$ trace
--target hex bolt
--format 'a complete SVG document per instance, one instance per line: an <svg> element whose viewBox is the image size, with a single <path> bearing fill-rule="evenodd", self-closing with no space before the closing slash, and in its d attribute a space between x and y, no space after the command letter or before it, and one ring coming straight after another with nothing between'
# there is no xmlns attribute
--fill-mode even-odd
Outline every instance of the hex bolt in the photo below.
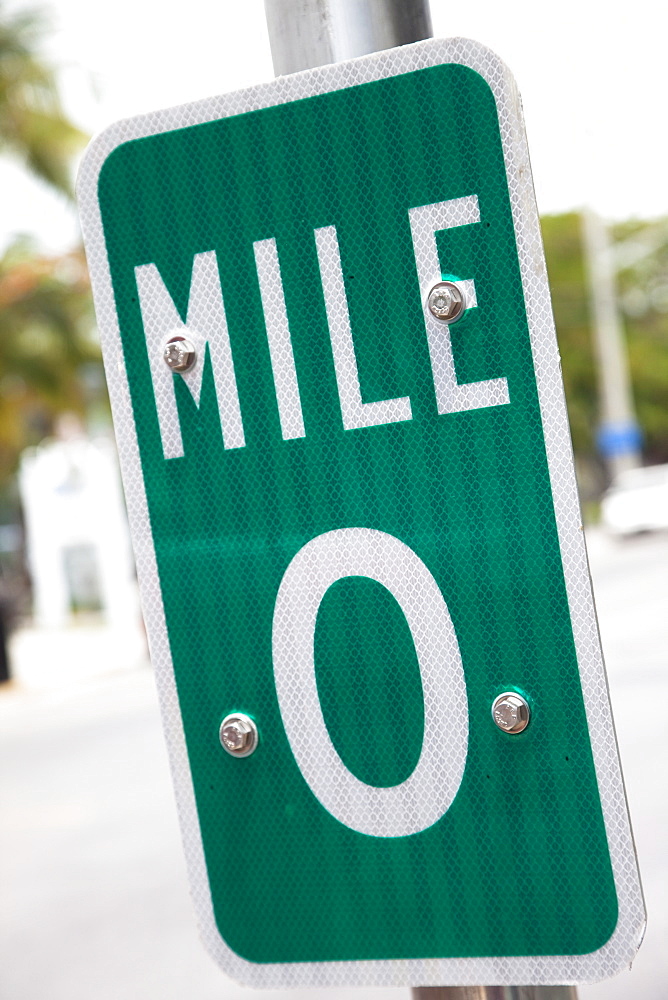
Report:
<svg viewBox="0 0 668 1000"><path fill-rule="evenodd" d="M219 734L221 745L231 755L238 758L247 757L254 752L258 744L258 731L255 722L248 716L242 713L233 713L225 717L220 725Z"/></svg>
<svg viewBox="0 0 668 1000"><path fill-rule="evenodd" d="M196 351L194 346L190 341L183 337L179 336L174 336L166 342L163 352L163 359L172 372L178 373L182 374L192 368L196 361L197 357Z"/></svg>
<svg viewBox="0 0 668 1000"><path fill-rule="evenodd" d="M492 705L492 717L496 725L506 733L516 734L525 730L530 720L530 709L526 700L516 692L504 692L495 699Z"/></svg>
<svg viewBox="0 0 668 1000"><path fill-rule="evenodd" d="M427 300L427 305L430 312L436 319L450 323L457 321L463 314L466 309L466 304L463 293L456 283L449 281L442 281L433 286L429 293Z"/></svg>

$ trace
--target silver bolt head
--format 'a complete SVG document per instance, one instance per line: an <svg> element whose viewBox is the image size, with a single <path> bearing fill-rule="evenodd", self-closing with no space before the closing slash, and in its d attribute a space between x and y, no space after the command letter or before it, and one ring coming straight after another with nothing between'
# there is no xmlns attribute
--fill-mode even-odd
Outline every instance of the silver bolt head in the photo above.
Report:
<svg viewBox="0 0 668 1000"><path fill-rule="evenodd" d="M492 706L492 716L496 725L505 732L515 734L522 732L527 728L530 720L530 709L526 700L516 692L505 692L496 698Z"/></svg>
<svg viewBox="0 0 668 1000"><path fill-rule="evenodd" d="M443 281L433 286L428 296L427 305L432 315L439 320L451 323L459 319L467 308L462 291L455 282Z"/></svg>
<svg viewBox="0 0 668 1000"><path fill-rule="evenodd" d="M222 721L219 732L220 743L228 753L235 757L246 757L253 753L258 743L258 731L255 722L245 714L239 713L227 715Z"/></svg>
<svg viewBox="0 0 668 1000"><path fill-rule="evenodd" d="M183 373L192 368L195 363L197 356L194 345L188 340L182 337L172 337L165 345L163 352L163 359L172 372Z"/></svg>

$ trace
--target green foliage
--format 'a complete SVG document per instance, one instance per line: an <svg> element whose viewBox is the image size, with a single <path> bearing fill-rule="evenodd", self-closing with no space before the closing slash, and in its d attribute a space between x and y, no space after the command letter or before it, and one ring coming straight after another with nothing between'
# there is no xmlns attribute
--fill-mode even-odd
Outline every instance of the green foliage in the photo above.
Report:
<svg viewBox="0 0 668 1000"><path fill-rule="evenodd" d="M83 416L93 402L103 394L99 348L91 336L94 320L88 279L82 250L52 258L40 255L33 243L25 237L16 240L0 258L0 494L7 491L21 451L51 432L55 416L69 410ZM71 157L86 138L67 118L61 106L54 70L39 54L39 43L47 28L42 14L34 10L9 13L5 2L0 0L0 154L17 156L31 172L59 192L71 198Z"/></svg>
<svg viewBox="0 0 668 1000"><path fill-rule="evenodd" d="M91 376L100 365L98 344L90 337L93 319L88 278L82 250L54 258L39 256L26 239L14 243L0 259L0 485L14 471L20 450L49 434L56 414L71 411L83 415L91 401Z"/></svg>
<svg viewBox="0 0 668 1000"><path fill-rule="evenodd" d="M619 298L628 351L630 373L638 419L644 436L643 456L648 463L668 462L668 223L631 222L615 227L612 236L615 243L627 242L633 237L638 243L637 260L618 274ZM581 217L577 212L543 218L541 222L558 339L561 355L567 403L575 453L581 469L600 470L600 462L596 454L595 435L599 420L598 383L589 304L588 282L582 244Z"/></svg>
<svg viewBox="0 0 668 1000"><path fill-rule="evenodd" d="M35 11L22 11L9 14L5 4L0 2L0 153L8 153L21 159L31 172L62 193L72 197L70 162L72 155L85 141L85 135L71 123L62 110L53 69L38 54L38 44L46 29L43 15Z"/></svg>
<svg viewBox="0 0 668 1000"><path fill-rule="evenodd" d="M587 281L582 245L580 218L579 214L572 213L563 215L542 217L541 223L557 333L562 362L562 369L574 448L578 456L593 456L595 451L595 437L598 405L596 375L590 326Z"/></svg>
<svg viewBox="0 0 668 1000"><path fill-rule="evenodd" d="M644 455L649 464L668 462L668 220L664 219L652 223L633 221L615 227L613 237L632 252L637 247L636 259L619 272L618 286L619 297L627 335L630 373L633 385L638 418L644 434Z"/></svg>

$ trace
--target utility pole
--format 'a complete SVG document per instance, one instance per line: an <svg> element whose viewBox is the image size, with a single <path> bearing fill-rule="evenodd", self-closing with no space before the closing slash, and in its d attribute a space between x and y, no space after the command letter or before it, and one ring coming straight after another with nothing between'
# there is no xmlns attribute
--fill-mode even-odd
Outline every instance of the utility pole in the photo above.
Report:
<svg viewBox="0 0 668 1000"><path fill-rule="evenodd" d="M641 465L640 446L640 432L635 416L623 332L617 307L613 251L607 227L600 217L590 210L583 212L583 233L590 287L590 296L599 379L600 421L597 438L599 449L605 461L612 480L625 471Z"/></svg>
<svg viewBox="0 0 668 1000"><path fill-rule="evenodd" d="M432 36L429 0L264 0L275 74L279 76L422 40ZM412 990L413 1000L577 1000L577 988L570 986L469 986L465 987L417 987Z"/></svg>

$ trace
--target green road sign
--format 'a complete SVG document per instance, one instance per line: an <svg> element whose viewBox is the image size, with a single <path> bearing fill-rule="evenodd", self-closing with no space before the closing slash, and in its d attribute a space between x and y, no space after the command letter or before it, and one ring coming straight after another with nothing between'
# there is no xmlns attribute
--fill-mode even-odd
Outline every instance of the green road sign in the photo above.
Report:
<svg viewBox="0 0 668 1000"><path fill-rule="evenodd" d="M153 658L157 671L195 899L206 944L230 976L260 986L578 982L609 976L632 960L642 932L644 914L609 709L583 540L549 297L518 96L505 66L476 42L431 41L288 77L261 87L120 123L94 142L81 173L80 199ZM447 320L455 298L465 307L456 323Z"/></svg>

